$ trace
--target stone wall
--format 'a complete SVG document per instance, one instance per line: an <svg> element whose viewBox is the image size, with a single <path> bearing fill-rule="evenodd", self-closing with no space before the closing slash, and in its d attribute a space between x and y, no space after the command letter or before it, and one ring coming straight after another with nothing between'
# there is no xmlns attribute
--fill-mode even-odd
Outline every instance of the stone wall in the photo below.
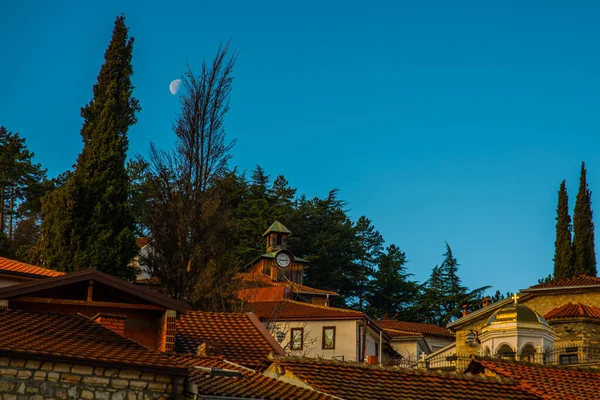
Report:
<svg viewBox="0 0 600 400"><path fill-rule="evenodd" d="M56 363L49 361L44 362L33 360L0 357L0 400L11 400L72 399L109 400L135 400L168 399L171 392L171 378L167 375L158 374L139 370L131 370L96 367L76 364ZM181 393L183 379L179 378L178 392Z"/></svg>
<svg viewBox="0 0 600 400"><path fill-rule="evenodd" d="M554 343L554 347L569 346L573 345L591 347L600 347L600 326L596 323L572 320L570 321L566 321L554 320L556 321L549 321L557 338Z"/></svg>

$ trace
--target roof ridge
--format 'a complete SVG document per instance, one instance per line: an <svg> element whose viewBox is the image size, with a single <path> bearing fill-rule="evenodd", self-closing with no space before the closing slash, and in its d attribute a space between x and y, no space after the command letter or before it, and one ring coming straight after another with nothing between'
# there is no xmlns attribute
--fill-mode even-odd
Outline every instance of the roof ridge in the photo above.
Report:
<svg viewBox="0 0 600 400"><path fill-rule="evenodd" d="M290 302L288 303L303 305L308 306L319 309L330 310L340 311L344 312L360 314L365 314L364 312L355 310L341 308L337 307L325 306L322 305L298 301L289 299L285 299L281 301L284 302Z"/></svg>

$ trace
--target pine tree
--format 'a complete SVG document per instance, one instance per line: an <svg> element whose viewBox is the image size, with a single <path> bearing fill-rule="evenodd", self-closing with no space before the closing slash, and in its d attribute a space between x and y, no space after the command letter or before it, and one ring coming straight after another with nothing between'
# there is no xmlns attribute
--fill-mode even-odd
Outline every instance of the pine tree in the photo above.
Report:
<svg viewBox="0 0 600 400"><path fill-rule="evenodd" d="M406 254L397 246L392 244L386 248L379 258L377 268L373 274L372 290L367 295L368 304L367 309L370 315L378 316L380 317L386 315L391 318L406 321L414 320L413 309L413 303L418 293L418 286L413 282L408 279L411 275L406 272Z"/></svg>
<svg viewBox="0 0 600 400"><path fill-rule="evenodd" d="M136 121L136 114L140 109L138 102L132 95L134 87L131 82L133 38L129 37L124 16L116 17L111 41L105 53L105 60L93 89L93 99L80 111L84 121L81 131L84 146L68 182L45 198L42 211L44 216L42 249L45 266L66 271L74 271L94 267L101 271L127 279L134 278L134 270L127 266L136 252L134 233L134 221L130 207L130 194L129 179L125 165L128 146L127 131Z"/></svg>
<svg viewBox="0 0 600 400"><path fill-rule="evenodd" d="M568 196L566 188L566 181L562 180L558 194L558 198L555 248L554 261L554 277L557 279L563 279L574 275L573 264L573 253L571 239L571 218L568 211Z"/></svg>
<svg viewBox="0 0 600 400"><path fill-rule="evenodd" d="M365 298L369 290L370 283L377 263L382 253L384 240L381 234L377 231L368 218L361 216L356 223L354 227L356 248L355 250L356 256L355 262L356 266L355 278L353 288L354 295L352 299L353 305L360 310L364 310L365 302Z"/></svg>
<svg viewBox="0 0 600 400"><path fill-rule="evenodd" d="M577 196L573 222L574 231L573 250L575 260L574 265L573 275L585 275L596 276L597 272L594 243L594 226L591 205L591 192L587 186L585 163L583 161L581 167L580 184L579 191Z"/></svg>

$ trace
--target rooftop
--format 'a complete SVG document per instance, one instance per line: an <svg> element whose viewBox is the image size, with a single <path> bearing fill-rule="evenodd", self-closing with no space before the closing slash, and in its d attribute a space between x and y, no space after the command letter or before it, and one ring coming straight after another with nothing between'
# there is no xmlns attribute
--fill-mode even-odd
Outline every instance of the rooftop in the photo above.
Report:
<svg viewBox="0 0 600 400"><path fill-rule="evenodd" d="M554 280L546 283L542 283L537 285L532 286L526 291L540 289L563 288L577 287L592 286L600 286L600 278L592 276L581 275L581 276L572 277L559 280Z"/></svg>
<svg viewBox="0 0 600 400"><path fill-rule="evenodd" d="M9 259L4 257L0 257L0 273L5 272L10 273L14 273L20 275L27 275L37 277L54 277L66 274L64 272L48 269L36 266L18 261Z"/></svg>
<svg viewBox="0 0 600 400"><path fill-rule="evenodd" d="M394 334L394 332L405 332L406 334L400 336L406 336L411 333L416 333L433 336L439 336L451 338L456 337L453 333L441 327L431 324L420 323L391 320L374 321L378 325L392 336L398 336L398 334Z"/></svg>
<svg viewBox="0 0 600 400"><path fill-rule="evenodd" d="M22 354L41 357L65 358L75 361L101 363L112 366L119 365L178 371L180 375L187 375L186 369L164 355L146 348L81 315L38 313L5 310L0 312L0 354Z"/></svg>
<svg viewBox="0 0 600 400"><path fill-rule="evenodd" d="M495 374L502 377L511 378L518 382L518 387L531 394L535 394L538 398L548 400L586 400L597 399L600 392L600 373L575 369L565 369L534 364L483 359L475 359L466 370L475 373Z"/></svg>
<svg viewBox="0 0 600 400"><path fill-rule="evenodd" d="M235 277L241 280L249 286L258 288L265 287L282 286L290 288L295 293L328 295L337 296L336 292L313 288L289 281L273 281L270 276L259 273L238 273Z"/></svg>
<svg viewBox="0 0 600 400"><path fill-rule="evenodd" d="M550 320L564 318L589 318L600 319L600 308L592 306L583 305L582 303L572 304L574 303L569 303L562 306L555 308L551 310L545 314L545 319Z"/></svg>
<svg viewBox="0 0 600 400"><path fill-rule="evenodd" d="M217 313L194 311L189 311L178 319L176 329L176 341L175 350L180 353L190 353L197 354L198 346L204 345L213 349L215 355L221 355L227 360L254 369L272 353L279 354L285 354L280 346L266 330L260 321L251 313Z"/></svg>
<svg viewBox="0 0 600 400"><path fill-rule="evenodd" d="M284 358L273 362L273 366L267 371L275 371L288 377L293 377L317 390L348 400L394 400L399 399L444 400L488 400L492 398L498 400L530 400L538 398L520 389L514 381L506 379L498 379L451 373L446 374L391 368L344 362L317 360Z"/></svg>
<svg viewBox="0 0 600 400"><path fill-rule="evenodd" d="M282 300L284 301L262 302L254 302L247 305L250 311L254 312L261 320L277 319L284 320L304 320L359 319L366 317L363 312L347 309L319 305L291 300Z"/></svg>
<svg viewBox="0 0 600 400"><path fill-rule="evenodd" d="M313 400L322 400L333 399L333 397L308 389L270 378L235 365L217 357L208 358L189 355L178 355L174 358L182 365L190 367L191 381L198 386L198 391L204 396L221 396L225 398L245 398L273 400L294 400L298 399ZM194 368L195 366L231 370L241 372L242 376L237 378L231 377L213 377L202 371Z"/></svg>

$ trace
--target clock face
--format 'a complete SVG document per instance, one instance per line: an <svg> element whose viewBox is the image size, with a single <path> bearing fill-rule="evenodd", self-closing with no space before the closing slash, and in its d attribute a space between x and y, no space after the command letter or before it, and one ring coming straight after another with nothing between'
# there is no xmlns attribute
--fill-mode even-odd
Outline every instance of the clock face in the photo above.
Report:
<svg viewBox="0 0 600 400"><path fill-rule="evenodd" d="M288 267L289 266L291 261L289 255L286 253L279 253L276 257L276 262L279 267L284 268Z"/></svg>

